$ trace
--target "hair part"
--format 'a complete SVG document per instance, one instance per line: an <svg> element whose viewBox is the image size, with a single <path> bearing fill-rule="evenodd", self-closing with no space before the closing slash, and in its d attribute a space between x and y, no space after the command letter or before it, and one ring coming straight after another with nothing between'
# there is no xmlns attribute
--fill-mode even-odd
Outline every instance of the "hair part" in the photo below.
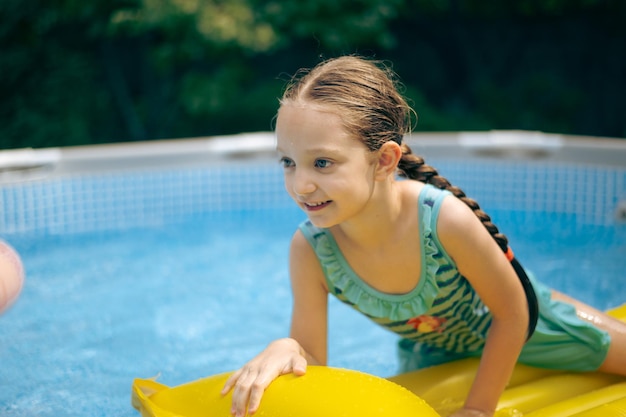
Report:
<svg viewBox="0 0 626 417"><path fill-rule="evenodd" d="M280 102L282 106L289 103L304 103L317 105L335 110L341 117L346 130L356 138L360 139L370 151L377 151L382 145L390 140L400 144L404 135L410 132L413 111L399 92L400 84L394 72L380 61L368 60L355 56L345 56L324 61L311 70L300 70L287 87Z"/></svg>

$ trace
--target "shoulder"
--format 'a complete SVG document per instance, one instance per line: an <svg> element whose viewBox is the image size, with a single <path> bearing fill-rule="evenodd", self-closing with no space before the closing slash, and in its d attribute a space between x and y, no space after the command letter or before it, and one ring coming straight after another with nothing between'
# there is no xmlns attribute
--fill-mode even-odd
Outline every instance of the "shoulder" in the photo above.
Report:
<svg viewBox="0 0 626 417"><path fill-rule="evenodd" d="M456 197L450 194L446 194L442 201L438 221L438 228L440 233L457 233L460 231L466 230L476 224L480 224L480 221L469 206Z"/></svg>
<svg viewBox="0 0 626 417"><path fill-rule="evenodd" d="M302 229L303 228L298 228L292 236L290 249L292 253L295 251L302 255L315 255L313 248L310 243Z"/></svg>
<svg viewBox="0 0 626 417"><path fill-rule="evenodd" d="M495 244L492 237L479 219L469 206L453 195L447 195L442 201L437 222L438 235L441 242L449 253L454 257L458 257L459 252L473 252L484 245L488 245Z"/></svg>
<svg viewBox="0 0 626 417"><path fill-rule="evenodd" d="M291 251L297 251L302 255L315 255L316 249L319 244L319 238L326 234L324 230L316 227L308 220L301 223L295 233L293 234L291 242Z"/></svg>
<svg viewBox="0 0 626 417"><path fill-rule="evenodd" d="M323 271L318 258L311 244L300 228L294 234L291 241L290 250L290 277L294 286L299 282L304 282L308 286L314 283L321 283L323 288L326 289L326 285Z"/></svg>

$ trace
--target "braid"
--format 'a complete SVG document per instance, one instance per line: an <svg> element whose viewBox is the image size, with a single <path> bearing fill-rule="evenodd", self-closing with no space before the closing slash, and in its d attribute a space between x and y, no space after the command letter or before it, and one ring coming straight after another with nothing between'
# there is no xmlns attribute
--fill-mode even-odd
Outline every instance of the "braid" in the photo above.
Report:
<svg viewBox="0 0 626 417"><path fill-rule="evenodd" d="M538 313L538 303L530 280L508 246L508 240L491 221L490 217L481 209L476 201L467 197L461 189L452 185L433 168L425 163L423 158L413 154L410 148L402 142L403 136L411 131L413 111L398 90L399 84L394 72L379 61L370 61L354 56L344 56L323 62L310 71L300 72L286 89L280 102L281 106L287 103L311 103L333 111L341 117L345 130L355 138L359 139L372 152L379 150L383 144L392 141L401 145L403 154L398 166L401 175L449 191L471 208L505 254L519 277L527 297L529 308L529 324L528 337L532 335L537 321Z"/></svg>
<svg viewBox="0 0 626 417"><path fill-rule="evenodd" d="M470 198L458 187L453 185L444 177L440 176L435 168L426 164L423 158L414 154L408 145L402 143L402 148L403 154L398 166L401 176L406 178L415 180L432 185L440 189L448 190L455 196L469 206L485 227L492 236L503 252L507 253L508 247L508 239L504 234L500 233L496 225L492 223L490 216L481 209L479 205L475 200Z"/></svg>

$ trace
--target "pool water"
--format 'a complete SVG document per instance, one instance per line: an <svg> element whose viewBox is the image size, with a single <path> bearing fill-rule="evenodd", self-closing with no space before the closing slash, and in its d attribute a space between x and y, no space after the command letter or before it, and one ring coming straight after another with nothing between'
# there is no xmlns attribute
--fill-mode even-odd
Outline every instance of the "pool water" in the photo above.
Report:
<svg viewBox="0 0 626 417"><path fill-rule="evenodd" d="M291 305L287 260L289 239L304 215L297 208L276 210L234 211L151 227L63 235L15 235L7 240L22 256L28 278L20 299L0 320L0 360L0 415L5 417L110 416L139 416L130 404L130 388L134 377L145 378L161 374L158 381L171 386L239 367L272 340L287 335ZM579 225L569 215L490 210L491 217L508 237L520 261L542 281L604 310L626 302L626 225ZM395 336L380 329L345 306L331 298L330 365L357 369L385 377L396 373Z"/></svg>

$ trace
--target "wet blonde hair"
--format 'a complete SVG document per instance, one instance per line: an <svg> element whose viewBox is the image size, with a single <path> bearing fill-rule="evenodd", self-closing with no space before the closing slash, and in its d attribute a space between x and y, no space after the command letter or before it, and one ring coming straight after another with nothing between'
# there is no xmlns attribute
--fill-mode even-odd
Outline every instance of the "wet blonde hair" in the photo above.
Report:
<svg viewBox="0 0 626 417"><path fill-rule="evenodd" d="M300 70L288 85L280 101L281 105L297 103L312 104L330 109L340 116L347 132L360 139L370 151L375 152L386 142L393 141L401 145L402 155L398 165L399 174L404 177L426 183L449 191L471 208L504 252L508 251L508 240L492 222L490 216L483 211L475 200L470 198L458 187L454 186L445 178L439 175L436 169L426 164L423 158L413 153L410 147L402 142L404 135L411 131L414 112L400 93L398 78L394 72L384 63L355 56L344 56L322 62L311 70Z"/></svg>

